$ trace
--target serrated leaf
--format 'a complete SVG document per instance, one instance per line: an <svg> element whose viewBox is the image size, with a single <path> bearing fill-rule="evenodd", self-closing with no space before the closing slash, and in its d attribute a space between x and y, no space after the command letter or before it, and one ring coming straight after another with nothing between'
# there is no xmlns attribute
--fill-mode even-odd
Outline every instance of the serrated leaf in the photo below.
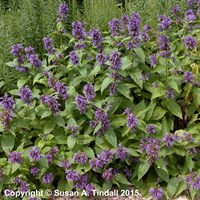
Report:
<svg viewBox="0 0 200 200"><path fill-rule="evenodd" d="M8 135L1 137L1 146L6 154L7 154L12 151L13 148L15 143L15 137L12 135Z"/></svg>
<svg viewBox="0 0 200 200"><path fill-rule="evenodd" d="M115 133L113 129L112 128L108 128L110 129L104 133L104 135L106 139L113 147L117 147L117 138Z"/></svg>
<svg viewBox="0 0 200 200"><path fill-rule="evenodd" d="M138 181L146 174L150 167L149 163L146 161L141 161L139 166L138 169Z"/></svg>
<svg viewBox="0 0 200 200"><path fill-rule="evenodd" d="M120 183L127 185L132 185L128 180L123 174L118 173L116 176L116 180Z"/></svg>
<svg viewBox="0 0 200 200"><path fill-rule="evenodd" d="M170 99L169 99L164 102L163 103L167 108L170 112L181 119L182 119L182 112L180 106L174 101L176 100Z"/></svg>
<svg viewBox="0 0 200 200"><path fill-rule="evenodd" d="M143 49L140 47L136 47L138 48L134 48L135 53L136 53L142 62L145 63L145 55Z"/></svg>
<svg viewBox="0 0 200 200"><path fill-rule="evenodd" d="M103 81L101 85L101 93L107 88L110 83L112 83L112 79L110 77L106 77Z"/></svg>

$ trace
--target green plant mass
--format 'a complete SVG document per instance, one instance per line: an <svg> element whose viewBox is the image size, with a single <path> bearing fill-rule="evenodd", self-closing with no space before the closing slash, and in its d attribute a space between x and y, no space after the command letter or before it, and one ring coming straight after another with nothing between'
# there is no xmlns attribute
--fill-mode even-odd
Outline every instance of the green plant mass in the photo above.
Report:
<svg viewBox="0 0 200 200"><path fill-rule="evenodd" d="M86 5L87 1L82 4L76 4L80 10L84 7L81 16L87 16L87 21L91 24L86 24L77 19L72 21L70 33L67 29L72 11L64 1L56 9L55 30L43 36L44 30L35 41L36 46L27 44L20 40L12 45L10 51L14 59L2 62L7 68L19 72L19 77L14 88L1 95L0 104L0 189L3 199L10 198L28 200L49 199L47 191L56 194L63 190L67 196L85 194L79 198L86 199L90 196L101 195L105 192L121 193L127 195L149 197L156 200L172 199L184 194L190 199L194 199L199 196L200 182L199 168L200 164L199 152L200 136L199 112L200 104L199 49L200 33L199 23L200 19L200 1L190 1L185 6L185 10L177 4L165 13L160 13L156 25L145 23L138 12L124 13L117 15L108 22L106 31L100 31L98 19L88 16L97 14L98 1L93 1ZM33 11L31 16L42 17L41 14ZM88 12L89 6L94 6L94 13ZM41 191L33 196L28 191ZM127 1L123 7L115 9L125 9ZM70 0L69 5L74 2ZM94 24L98 25L89 27Z"/></svg>

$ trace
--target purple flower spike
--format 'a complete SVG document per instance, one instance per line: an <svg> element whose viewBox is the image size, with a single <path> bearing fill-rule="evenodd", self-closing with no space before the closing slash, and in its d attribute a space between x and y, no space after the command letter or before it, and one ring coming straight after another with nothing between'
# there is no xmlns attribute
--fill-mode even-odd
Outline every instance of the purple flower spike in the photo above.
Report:
<svg viewBox="0 0 200 200"><path fill-rule="evenodd" d="M33 47L30 46L25 48L26 57L29 59L31 55L35 55L35 51Z"/></svg>
<svg viewBox="0 0 200 200"><path fill-rule="evenodd" d="M85 155L86 154L80 151L76 152L78 153L75 153L73 158L76 163L84 165L87 163L88 159L89 158Z"/></svg>
<svg viewBox="0 0 200 200"><path fill-rule="evenodd" d="M115 51L111 52L110 57L111 64L110 69L116 70L116 71L120 69L122 65L121 58L121 53L117 51L118 52L113 52Z"/></svg>
<svg viewBox="0 0 200 200"><path fill-rule="evenodd" d="M118 149L116 150L116 154L118 158L122 161L123 161L127 158L129 157L129 153L127 148L122 146L120 143L118 146Z"/></svg>
<svg viewBox="0 0 200 200"><path fill-rule="evenodd" d="M173 99L175 98L174 95L174 91L171 87L170 89L166 90L166 94L165 98L167 99L171 99L169 98Z"/></svg>
<svg viewBox="0 0 200 200"><path fill-rule="evenodd" d="M115 36L119 35L120 29L120 23L118 19L117 18L113 18L115 19L111 19L113 20L109 22L110 32L111 32L111 36Z"/></svg>
<svg viewBox="0 0 200 200"><path fill-rule="evenodd" d="M49 55L50 54L54 54L55 52L53 41L52 39L48 37L44 37L43 39L43 43L45 48Z"/></svg>
<svg viewBox="0 0 200 200"><path fill-rule="evenodd" d="M158 20L160 23L158 27L159 29L164 30L170 27L170 26L172 22L172 20L165 15L161 15L163 16L159 16Z"/></svg>
<svg viewBox="0 0 200 200"><path fill-rule="evenodd" d="M5 110L2 112L0 112L0 118L5 129L9 129L8 128L11 122L14 115L13 111L11 110Z"/></svg>
<svg viewBox="0 0 200 200"><path fill-rule="evenodd" d="M16 58L17 57L22 53L20 52L24 49L23 48L22 44L16 44L12 46L12 51L11 49L12 56L13 54Z"/></svg>
<svg viewBox="0 0 200 200"><path fill-rule="evenodd" d="M6 94L4 96L0 98L1 102L0 100L0 103L3 108L4 109L8 110L12 110L15 104L15 102L10 96L9 98L7 94Z"/></svg>
<svg viewBox="0 0 200 200"><path fill-rule="evenodd" d="M37 70L42 66L42 62L36 54L31 54L28 59L29 59L30 62L33 67Z"/></svg>
<svg viewBox="0 0 200 200"><path fill-rule="evenodd" d="M194 76L192 72L186 71L184 74L184 82L187 83L193 83L194 79Z"/></svg>
<svg viewBox="0 0 200 200"><path fill-rule="evenodd" d="M161 199L163 195L163 189L161 188L151 188L149 191L150 195L156 200L161 200Z"/></svg>
<svg viewBox="0 0 200 200"><path fill-rule="evenodd" d="M146 124L146 129L148 134L155 134L157 132L156 127L155 125L149 124L147 126Z"/></svg>
<svg viewBox="0 0 200 200"><path fill-rule="evenodd" d="M63 3L59 6L58 13L59 17L60 15L60 19L57 21L65 21L67 17L69 10L68 6L65 2Z"/></svg>
<svg viewBox="0 0 200 200"><path fill-rule="evenodd" d="M78 94L79 95L77 95L75 100L76 100L77 107L81 114L85 113L87 109L87 101L86 97L83 96Z"/></svg>
<svg viewBox="0 0 200 200"><path fill-rule="evenodd" d="M138 13L133 13L129 21L128 32L129 30L129 35L135 37L135 36L139 36L140 28L140 21L141 21L140 17Z"/></svg>
<svg viewBox="0 0 200 200"><path fill-rule="evenodd" d="M171 133L167 133L165 136L164 138L163 136L162 142L165 142L167 147L169 147L173 146L174 142L179 140L180 138L180 137Z"/></svg>
<svg viewBox="0 0 200 200"><path fill-rule="evenodd" d="M84 91L85 95L88 100L93 100L96 96L96 94L94 90L94 85L93 87L92 83L89 83L84 86Z"/></svg>
<svg viewBox="0 0 200 200"><path fill-rule="evenodd" d="M99 53L98 55L97 53L96 59L100 66L105 67L104 65L105 63L108 59L108 58L105 54L101 53Z"/></svg>
<svg viewBox="0 0 200 200"><path fill-rule="evenodd" d="M19 152L13 152L9 153L8 159L10 163L15 164L16 163L21 164L22 160L22 156L20 155L23 153Z"/></svg>
<svg viewBox="0 0 200 200"><path fill-rule="evenodd" d="M53 182L54 177L52 173L45 173L42 178L42 182L45 184L49 184Z"/></svg>
<svg viewBox="0 0 200 200"><path fill-rule="evenodd" d="M71 51L69 55L70 57L70 59L73 65L78 65L79 63L79 58L76 52L77 51Z"/></svg>
<svg viewBox="0 0 200 200"><path fill-rule="evenodd" d="M153 67L155 67L157 63L156 54L153 54L149 56L152 68Z"/></svg>
<svg viewBox="0 0 200 200"><path fill-rule="evenodd" d="M110 182L111 180L115 178L116 174L113 168L108 168L110 169L105 170L102 175L102 177L107 181L105 182Z"/></svg>
<svg viewBox="0 0 200 200"><path fill-rule="evenodd" d="M85 40L86 36L86 33L81 22L77 21L74 21L72 24L72 34L74 38L77 38L75 39L82 41L80 40Z"/></svg>
<svg viewBox="0 0 200 200"><path fill-rule="evenodd" d="M196 17L192 9L188 9L190 10L186 11L185 16L185 21L190 22L191 21L195 21L196 19Z"/></svg>
<svg viewBox="0 0 200 200"><path fill-rule="evenodd" d="M30 169L30 173L34 176L38 176L38 175L40 171L41 170L37 167L31 167Z"/></svg>
<svg viewBox="0 0 200 200"><path fill-rule="evenodd" d="M21 87L19 91L20 96L22 101L24 102L28 105L30 105L33 98L32 91L28 88L27 84L26 86Z"/></svg>
<svg viewBox="0 0 200 200"><path fill-rule="evenodd" d="M37 161L39 161L42 157L40 153L40 151L35 145L32 150L29 151L29 155L30 159Z"/></svg>
<svg viewBox="0 0 200 200"><path fill-rule="evenodd" d="M184 40L185 45L188 50L193 50L196 46L197 48L197 41L191 36L185 36L183 42Z"/></svg>
<svg viewBox="0 0 200 200"><path fill-rule="evenodd" d="M92 43L96 46L102 45L101 44L103 40L103 39L100 32L99 33L98 29L91 29L90 32L91 33L89 33L92 38Z"/></svg>
<svg viewBox="0 0 200 200"><path fill-rule="evenodd" d="M126 126L130 128L131 128L132 131L135 131L135 128L138 123L138 119L136 117L133 113L130 113L127 118Z"/></svg>
<svg viewBox="0 0 200 200"><path fill-rule="evenodd" d="M67 170L66 173L66 177L67 181L79 181L80 180L80 176L77 171L73 170Z"/></svg>

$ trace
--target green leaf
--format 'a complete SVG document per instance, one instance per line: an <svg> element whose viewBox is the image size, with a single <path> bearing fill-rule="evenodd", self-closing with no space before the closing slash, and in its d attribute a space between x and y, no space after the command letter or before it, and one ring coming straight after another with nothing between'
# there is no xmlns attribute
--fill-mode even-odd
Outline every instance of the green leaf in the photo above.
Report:
<svg viewBox="0 0 200 200"><path fill-rule="evenodd" d="M136 157L141 156L134 150L129 148L128 151L130 155Z"/></svg>
<svg viewBox="0 0 200 200"><path fill-rule="evenodd" d="M199 108L200 102L200 88L198 88L194 87L192 90L192 94L194 101L194 102L197 108L198 106Z"/></svg>
<svg viewBox="0 0 200 200"><path fill-rule="evenodd" d="M168 183L169 181L169 175L167 171L163 169L156 167L154 167L156 172L160 178Z"/></svg>
<svg viewBox="0 0 200 200"><path fill-rule="evenodd" d="M104 133L104 135L106 139L113 147L117 147L117 138L115 133L113 129L112 128L108 128L110 129Z"/></svg>
<svg viewBox="0 0 200 200"><path fill-rule="evenodd" d="M176 193L175 197L176 197L181 194L185 191L187 186L185 182L183 181L179 183Z"/></svg>
<svg viewBox="0 0 200 200"><path fill-rule="evenodd" d="M112 183L110 182L104 182L102 188L103 191L107 191L112 189Z"/></svg>
<svg viewBox="0 0 200 200"><path fill-rule="evenodd" d="M48 166L48 161L46 157L44 157L40 159L39 162L40 165L46 168L48 168L49 164Z"/></svg>
<svg viewBox="0 0 200 200"><path fill-rule="evenodd" d="M165 113L166 115L166 109L165 111L162 107L158 106L155 108L155 109L151 118L151 120L159 120L164 117Z"/></svg>
<svg viewBox="0 0 200 200"><path fill-rule="evenodd" d="M174 101L176 100L170 99L169 99L164 102L163 103L167 108L170 112L181 119L182 119L182 112L180 106Z"/></svg>
<svg viewBox="0 0 200 200"><path fill-rule="evenodd" d="M110 77L106 77L103 81L101 87L101 93L107 88L110 83L112 83L112 79Z"/></svg>
<svg viewBox="0 0 200 200"><path fill-rule="evenodd" d="M122 59L122 70L129 69L131 67L132 63L131 58L128 56L124 56Z"/></svg>
<svg viewBox="0 0 200 200"><path fill-rule="evenodd" d="M155 99L159 97L161 97L165 95L165 89L161 87L158 87L154 89L152 93L151 100Z"/></svg>
<svg viewBox="0 0 200 200"><path fill-rule="evenodd" d="M127 185L132 185L128 180L123 174L118 173L116 176L116 180L120 183Z"/></svg>
<svg viewBox="0 0 200 200"><path fill-rule="evenodd" d="M12 169L11 174L12 174L17 171L20 167L20 164L16 163L14 164L12 164Z"/></svg>
<svg viewBox="0 0 200 200"><path fill-rule="evenodd" d="M84 151L87 156L92 159L96 158L95 157L95 155L93 149L89 147L84 147L83 151Z"/></svg>
<svg viewBox="0 0 200 200"><path fill-rule="evenodd" d="M62 127L65 128L65 122L63 118L64 117L62 117L59 115L54 117L54 121L57 125Z"/></svg>
<svg viewBox="0 0 200 200"><path fill-rule="evenodd" d="M179 183L177 178L176 177L172 177L174 178L171 178L167 186L167 191L170 198L172 198L175 194L177 190Z"/></svg>
<svg viewBox="0 0 200 200"><path fill-rule="evenodd" d="M13 148L15 143L15 137L12 135L8 135L1 137L1 146L6 154L7 154L12 151Z"/></svg>
<svg viewBox="0 0 200 200"><path fill-rule="evenodd" d="M33 82L33 86L37 81L38 83L38 80L44 75L42 73L39 73L34 77Z"/></svg>
<svg viewBox="0 0 200 200"><path fill-rule="evenodd" d="M136 47L138 48L134 48L135 53L136 53L142 62L145 63L145 55L143 49L140 47Z"/></svg>
<svg viewBox="0 0 200 200"><path fill-rule="evenodd" d="M17 82L17 86L19 89L23 86L24 86L27 81L27 79L19 79Z"/></svg>
<svg viewBox="0 0 200 200"><path fill-rule="evenodd" d="M139 167L138 168L138 181L146 174L150 167L149 163L147 161L143 161L143 159L140 163Z"/></svg>
<svg viewBox="0 0 200 200"><path fill-rule="evenodd" d="M101 66L97 65L96 65L92 71L91 70L90 76L96 76L101 70Z"/></svg>
<svg viewBox="0 0 200 200"><path fill-rule="evenodd" d="M186 162L187 168L190 170L188 171L192 171L193 167L194 169L195 162L191 159L193 158L187 157L186 158Z"/></svg>
<svg viewBox="0 0 200 200"><path fill-rule="evenodd" d="M89 135L79 135L77 138L77 144L84 145L82 144L87 144L93 141L95 139Z"/></svg>
<svg viewBox="0 0 200 200"><path fill-rule="evenodd" d="M76 138L72 137L73 136L68 136L67 141L68 148L71 149L75 146L76 142Z"/></svg>
<svg viewBox="0 0 200 200"><path fill-rule="evenodd" d="M51 116L49 115L52 115L52 112L50 111L46 111L42 114L41 119Z"/></svg>
<svg viewBox="0 0 200 200"><path fill-rule="evenodd" d="M44 129L43 127L44 134L51 133L55 127L56 125L53 120L51 120L47 121L44 125Z"/></svg>
<svg viewBox="0 0 200 200"><path fill-rule="evenodd" d="M140 87L141 90L143 87L142 72L138 70L139 71L132 72L129 74L134 82Z"/></svg>
<svg viewBox="0 0 200 200"><path fill-rule="evenodd" d="M130 89L124 84L120 84L118 87L118 91L127 98L131 100L132 102L133 99L130 95Z"/></svg>
<svg viewBox="0 0 200 200"><path fill-rule="evenodd" d="M58 144L67 144L67 139L69 138L65 135L58 135L60 136L56 136L54 140L55 143Z"/></svg>
<svg viewBox="0 0 200 200"><path fill-rule="evenodd" d="M118 127L123 126L126 124L126 117L123 115L115 115L113 121L112 119L111 125L114 126Z"/></svg>

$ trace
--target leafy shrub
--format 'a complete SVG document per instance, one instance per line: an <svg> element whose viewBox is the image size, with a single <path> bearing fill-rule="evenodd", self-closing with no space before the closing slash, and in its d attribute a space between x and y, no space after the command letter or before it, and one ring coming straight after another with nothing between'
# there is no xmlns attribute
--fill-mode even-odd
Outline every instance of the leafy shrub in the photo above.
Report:
<svg viewBox="0 0 200 200"><path fill-rule="evenodd" d="M189 5L190 9L186 11L184 19L180 17L178 7L173 8L171 18L164 16L159 16L159 23L157 33L153 32L148 24L141 30L139 14L123 15L121 20L116 18L109 22L110 32L100 33L97 28L86 32L82 23L78 21L72 23L72 35L64 31L64 24L69 10L65 3L59 8L58 15L57 31L51 34L52 38L46 37L42 40L47 51L46 58L42 62L32 47L23 48L22 44L15 44L12 48L12 53L15 57L14 62L8 62L7 66L14 67L23 73L17 83L18 89L10 91L2 97L1 103L2 107L0 116L2 121L0 140L1 140L0 177L1 190L9 189L23 191L48 188L53 189L57 188L61 191L74 189L79 191L86 190L89 195L92 189L101 190L108 190L112 188L125 189L132 185L144 195L152 195L154 199L171 199L185 191L193 199L198 195L199 187L199 120L198 116L200 101L199 65L198 48L199 42L198 13L194 13L200 5L196 4ZM60 47L55 47L52 40L58 38L61 43ZM70 39L69 43L64 42L66 38Z"/></svg>

